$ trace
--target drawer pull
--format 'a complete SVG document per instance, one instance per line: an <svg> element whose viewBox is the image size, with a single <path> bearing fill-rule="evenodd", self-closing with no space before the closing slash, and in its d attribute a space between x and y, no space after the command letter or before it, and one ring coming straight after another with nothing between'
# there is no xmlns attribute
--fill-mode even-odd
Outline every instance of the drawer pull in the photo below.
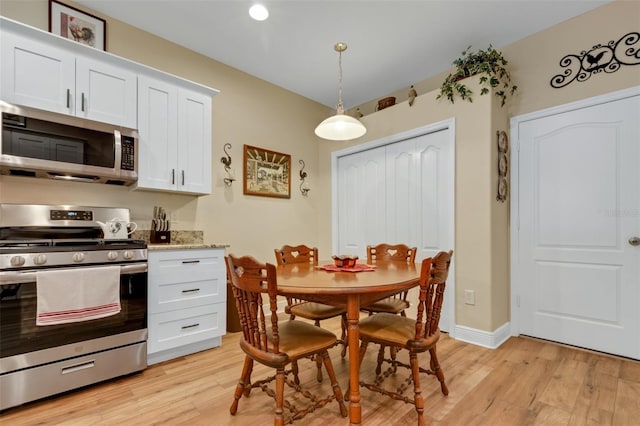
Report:
<svg viewBox="0 0 640 426"><path fill-rule="evenodd" d="M187 293L198 292L201 290L198 288L193 288L195 289L190 289L182 290L182 293Z"/></svg>
<svg viewBox="0 0 640 426"><path fill-rule="evenodd" d="M197 327L199 326L199 323L197 323L193 324L180 327L184 330L185 329L187 329Z"/></svg>
<svg viewBox="0 0 640 426"><path fill-rule="evenodd" d="M200 262L200 260L191 260L187 261L182 261L183 264L195 264Z"/></svg>
<svg viewBox="0 0 640 426"><path fill-rule="evenodd" d="M90 361L72 366L62 368L61 373L63 374L67 374L87 369L92 368L95 366L95 360L90 360Z"/></svg>

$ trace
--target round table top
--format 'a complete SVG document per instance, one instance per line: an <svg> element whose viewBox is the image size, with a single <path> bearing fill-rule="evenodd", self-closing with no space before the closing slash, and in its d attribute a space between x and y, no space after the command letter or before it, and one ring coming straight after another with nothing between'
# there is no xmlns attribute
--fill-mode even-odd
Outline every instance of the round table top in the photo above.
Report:
<svg viewBox="0 0 640 426"><path fill-rule="evenodd" d="M335 272L323 270L318 266L314 266L310 264L295 264L281 265L277 267L278 290L281 295L296 294L300 295L309 294L362 294L395 291L400 291L418 285L420 271L416 265L403 262L379 262L374 263L375 269L371 271L349 272ZM319 266L333 264L332 260L319 261Z"/></svg>

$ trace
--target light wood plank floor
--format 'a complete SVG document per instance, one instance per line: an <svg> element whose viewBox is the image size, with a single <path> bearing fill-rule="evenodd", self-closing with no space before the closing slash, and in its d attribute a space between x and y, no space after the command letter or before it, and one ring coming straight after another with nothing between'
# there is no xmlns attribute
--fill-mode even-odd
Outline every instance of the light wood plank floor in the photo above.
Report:
<svg viewBox="0 0 640 426"><path fill-rule="evenodd" d="M437 380L431 376L422 378L427 423L434 425L640 425L640 363L527 338L512 338L495 351L453 340L444 334L438 346L438 352L450 392L447 397L442 395ZM253 391L250 398L241 400L237 415L231 416L228 411L243 361L243 355L238 345L239 333L225 335L221 347L151 366L143 372L10 409L0 415L0 423L8 425L256 425L272 425L273 400L258 390ZM363 425L407 425L416 423L416 415L412 406L361 389ZM336 403L332 403L294 424L309 425L348 425L348 420L339 416ZM327 379L321 384L315 383L315 364L305 361L300 364L302 381L327 394L331 392ZM344 392L347 386L348 362L340 358L340 348L334 348L330 353ZM369 377L373 374L377 347L370 346L361 375ZM272 374L272 370L255 365L254 379ZM339 321L323 321L323 326L339 332ZM428 354L421 361L428 366Z"/></svg>

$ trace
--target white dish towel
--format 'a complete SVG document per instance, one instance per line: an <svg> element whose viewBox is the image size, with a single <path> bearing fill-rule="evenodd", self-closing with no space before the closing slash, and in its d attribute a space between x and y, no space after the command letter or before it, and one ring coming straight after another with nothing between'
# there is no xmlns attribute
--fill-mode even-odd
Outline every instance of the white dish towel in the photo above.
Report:
<svg viewBox="0 0 640 426"><path fill-rule="evenodd" d="M40 326L78 322L107 317L119 313L121 309L119 293L120 283L120 266L108 266L106 267L81 267L70 269L39 271L36 275L37 299L37 310L36 325Z"/></svg>

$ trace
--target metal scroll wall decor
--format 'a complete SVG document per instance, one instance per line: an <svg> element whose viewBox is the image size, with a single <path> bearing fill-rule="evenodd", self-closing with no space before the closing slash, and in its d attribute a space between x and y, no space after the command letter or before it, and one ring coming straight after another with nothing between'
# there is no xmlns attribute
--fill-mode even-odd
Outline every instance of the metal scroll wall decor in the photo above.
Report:
<svg viewBox="0 0 640 426"><path fill-rule="evenodd" d="M613 73L619 69L624 65L640 65L640 33L636 32L630 32L616 41L612 40L606 45L597 44L588 51L582 51L579 55L569 54L562 58L559 65L565 68L563 72L554 76L550 82L551 86L555 88L561 88L576 80L580 82L588 80L592 75L603 71L606 73Z"/></svg>

